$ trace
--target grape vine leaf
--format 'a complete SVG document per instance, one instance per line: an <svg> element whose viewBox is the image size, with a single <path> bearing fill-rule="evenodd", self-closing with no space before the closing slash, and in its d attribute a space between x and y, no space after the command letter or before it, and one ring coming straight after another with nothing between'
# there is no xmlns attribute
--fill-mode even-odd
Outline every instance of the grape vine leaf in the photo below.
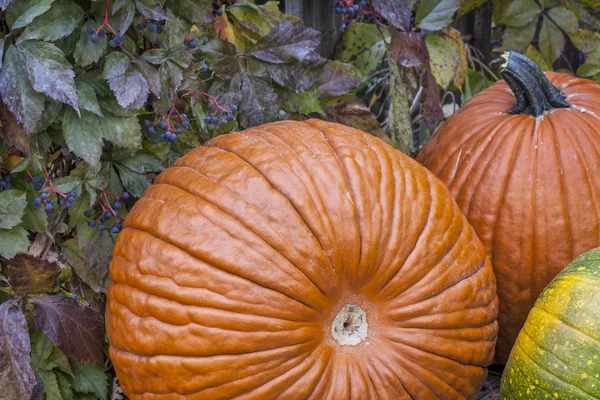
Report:
<svg viewBox="0 0 600 400"><path fill-rule="evenodd" d="M131 148L141 148L142 136L141 127L136 117L121 118L110 115L106 115L101 120L101 127L104 138L111 141L117 146Z"/></svg>
<svg viewBox="0 0 600 400"><path fill-rule="evenodd" d="M73 363L72 368L75 378L71 380L72 388L76 391L82 393L87 393L96 395L99 400L107 400L108 396L108 378L102 365L92 365L85 363Z"/></svg>
<svg viewBox="0 0 600 400"><path fill-rule="evenodd" d="M151 65L146 61L142 59L137 59L132 61L133 67L137 69L143 76L146 80L148 84L150 91L154 93L161 93L161 84L159 74L155 67Z"/></svg>
<svg viewBox="0 0 600 400"><path fill-rule="evenodd" d="M81 111L81 119L72 108L66 108L63 114L63 132L64 138L70 150L94 167L98 166L102 150L103 143L101 138L102 134L101 126L96 116L93 114L84 110Z"/></svg>
<svg viewBox="0 0 600 400"><path fill-rule="evenodd" d="M161 4L165 1L157 3L153 0L136 0L135 3L137 10L141 13L148 19L152 19L159 20L167 19L167 15L165 13Z"/></svg>
<svg viewBox="0 0 600 400"><path fill-rule="evenodd" d="M132 22L135 15L135 5L132 0L128 0L123 4L123 8L121 10L119 29L120 32L126 32Z"/></svg>
<svg viewBox="0 0 600 400"><path fill-rule="evenodd" d="M79 112L78 103L78 94L74 79L75 73L71 65L67 60L63 52L57 47L52 44L42 41L31 40L23 42L19 45L26 69L28 78L32 86L36 91L44 94L55 100L69 105Z"/></svg>
<svg viewBox="0 0 600 400"><path fill-rule="evenodd" d="M437 31L442 29L450 24L455 13L460 6L462 0L424 0L419 4L415 18L415 22L419 28L428 31Z"/></svg>
<svg viewBox="0 0 600 400"><path fill-rule="evenodd" d="M544 18L539 35L539 42L538 44L540 52L544 58L551 64L560 56L566 44L566 40L564 35L558 26L547 18Z"/></svg>
<svg viewBox="0 0 600 400"><path fill-rule="evenodd" d="M44 392L46 396L46 400L63 400L59 389L57 380L56 376L53 371L41 370L36 371L36 376L44 385Z"/></svg>
<svg viewBox="0 0 600 400"><path fill-rule="evenodd" d="M0 72L0 95L4 103L13 115L17 123L23 125L24 131L27 134L34 132L38 121L40 120L44 106L44 96L35 91L27 79L21 54L15 46L11 45L6 52L3 66Z"/></svg>
<svg viewBox="0 0 600 400"><path fill-rule="evenodd" d="M112 52L105 57L105 62L102 77L108 80L119 77L125 73L130 64L129 57L125 53L119 52Z"/></svg>
<svg viewBox="0 0 600 400"><path fill-rule="evenodd" d="M274 64L263 62L261 64L270 77L278 84L287 89L296 92L300 92L309 88L318 80L320 72L319 66L303 64Z"/></svg>
<svg viewBox="0 0 600 400"><path fill-rule="evenodd" d="M10 299L0 304L0 398L10 400L28 399L32 393L33 387L36 382L33 370L30 366L30 353L31 349L29 336L25 317L19 303L19 299Z"/></svg>
<svg viewBox="0 0 600 400"><path fill-rule="evenodd" d="M52 344L44 333L40 330L35 330L31 336L31 365L36 373L40 370L50 371L56 368L72 376L73 374L68 360L64 353L57 347Z"/></svg>
<svg viewBox="0 0 600 400"><path fill-rule="evenodd" d="M317 49L320 43L320 32L304 25L304 24L291 21L284 21L275 27L266 35L259 40L247 53L258 59L272 63L280 64L296 61L304 63L320 63L324 61L321 56L317 53Z"/></svg>
<svg viewBox="0 0 600 400"><path fill-rule="evenodd" d="M39 39L51 42L57 40L70 34L77 26L79 22L83 17L84 13L83 9L75 3L65 0L56 0L48 11L34 19L32 23L27 26L17 40L17 43L32 39Z"/></svg>
<svg viewBox="0 0 600 400"><path fill-rule="evenodd" d="M17 226L11 229L0 229L0 255L7 259L11 259L18 253L26 252L29 246L28 232L20 226Z"/></svg>
<svg viewBox="0 0 600 400"><path fill-rule="evenodd" d="M210 42L206 45L202 46L202 50L208 63L216 73L219 76L224 79L229 79L238 73L242 70L241 66L237 59L237 48L232 44L226 41L219 39L217 39Z"/></svg>
<svg viewBox="0 0 600 400"><path fill-rule="evenodd" d="M578 31L578 22L577 17L574 12L566 8L558 7L554 7L556 8L551 8L548 12L549 17L564 31L571 34Z"/></svg>
<svg viewBox="0 0 600 400"><path fill-rule="evenodd" d="M239 74L241 78L240 83L241 101L239 102L240 116L240 121L244 126L249 127L260 125L270 120L275 119L278 110L277 95L272 86L267 82L259 77L245 74Z"/></svg>
<svg viewBox="0 0 600 400"><path fill-rule="evenodd" d="M77 239L71 238L62 243L60 246L64 256L68 263L80 278L95 291L99 293L105 293L108 285L107 273L108 269L108 263L100 263L96 262L92 263L89 257L85 254L83 250L79 248ZM85 235L88 230L83 230L83 223L79 223L79 228L82 228L80 232L78 229L78 235ZM104 235L108 237L108 233L95 231L100 235ZM98 257L106 257L106 254L97 254ZM106 249L107 245L102 247ZM109 259L111 253L108 253ZM107 250L111 251L112 247Z"/></svg>
<svg viewBox="0 0 600 400"><path fill-rule="evenodd" d="M48 11L55 0L19 0L21 1L13 2L6 10L6 19L12 31L13 30L25 27L31 23L36 17Z"/></svg>
<svg viewBox="0 0 600 400"><path fill-rule="evenodd" d="M12 287L15 294L22 296L29 294L41 294L52 291L56 284L56 279L60 272L60 266L56 263L47 261L41 258L32 256L27 254L20 254L8 262L8 279Z"/></svg>
<svg viewBox="0 0 600 400"><path fill-rule="evenodd" d="M0 0L0 10L4 10L10 5L13 0Z"/></svg>
<svg viewBox="0 0 600 400"><path fill-rule="evenodd" d="M342 39L336 47L335 57L334 58L344 63L349 63L357 67L364 77L375 70L383 63L386 53L386 45L377 28L374 24L358 23L353 23L346 31ZM382 32L386 38L390 34L386 29Z"/></svg>
<svg viewBox="0 0 600 400"><path fill-rule="evenodd" d="M27 202L25 193L15 189L0 191L0 229L10 229L19 224L23 215Z"/></svg>
<svg viewBox="0 0 600 400"><path fill-rule="evenodd" d="M398 29L409 30L410 26L411 10L408 0L373 0L373 8L394 27Z"/></svg>
<svg viewBox="0 0 600 400"><path fill-rule="evenodd" d="M535 0L522 0L512 2L507 8L504 16L502 20L504 23L510 26L517 27L525 26L536 19L538 14L542 11L540 7Z"/></svg>
<svg viewBox="0 0 600 400"><path fill-rule="evenodd" d="M431 34L426 36L426 43L429 55L430 55L430 63L433 75L435 76L437 82L442 88L447 89L454 76L456 70L460 64L460 54L455 43L439 35Z"/></svg>
<svg viewBox="0 0 600 400"><path fill-rule="evenodd" d="M63 350L68 356L78 361L88 361L94 363L101 363L105 360L102 348L104 340L104 320L102 315L87 307L79 305L76 300L62 296L40 296L31 299L35 303L34 318L35 326L43 331L52 343Z"/></svg>
<svg viewBox="0 0 600 400"><path fill-rule="evenodd" d="M74 59L77 66L85 67L98 62L106 50L108 42L107 35L99 39L98 43L92 43L88 34L87 33L87 28L94 28L93 21L89 21L81 27L79 39L76 44L75 50L73 54Z"/></svg>
<svg viewBox="0 0 600 400"><path fill-rule="evenodd" d="M84 110L86 110L101 117L103 116L94 87L83 80L76 81L79 97L79 107Z"/></svg>
<svg viewBox="0 0 600 400"><path fill-rule="evenodd" d="M129 110L139 109L146 101L149 91L149 87L147 82L139 71L132 68L130 68L122 75L109 80L109 86L114 93L120 106Z"/></svg>
<svg viewBox="0 0 600 400"><path fill-rule="evenodd" d="M340 96L345 94L360 84L362 80L361 74L352 64L344 63L337 61L332 61L325 64L323 71L319 79L321 83L318 87L318 95L320 98L330 96Z"/></svg>

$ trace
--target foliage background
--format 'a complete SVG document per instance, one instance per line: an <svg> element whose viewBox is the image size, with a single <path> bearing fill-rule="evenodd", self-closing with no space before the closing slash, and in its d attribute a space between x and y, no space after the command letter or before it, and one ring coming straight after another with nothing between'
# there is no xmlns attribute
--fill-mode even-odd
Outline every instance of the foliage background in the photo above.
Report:
<svg viewBox="0 0 600 400"><path fill-rule="evenodd" d="M501 51L522 51L546 70L552 69L600 81L600 1L513 0L407 0L337 1L330 10L339 13L345 30L332 55L320 55L317 51L322 34L285 12L277 2L185 0L0 0L0 345L0 399L123 399L107 353L103 316L112 248L127 212L159 173L190 149L215 136L276 120L318 117L354 126L380 137L407 154L414 154L425 144L438 125L468 99L497 80Z"/></svg>

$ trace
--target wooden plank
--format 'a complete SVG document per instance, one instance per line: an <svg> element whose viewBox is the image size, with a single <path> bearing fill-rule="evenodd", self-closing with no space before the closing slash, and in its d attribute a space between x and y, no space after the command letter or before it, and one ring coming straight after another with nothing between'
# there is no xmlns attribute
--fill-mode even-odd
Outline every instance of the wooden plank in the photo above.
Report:
<svg viewBox="0 0 600 400"><path fill-rule="evenodd" d="M341 27L342 23L341 16L335 14L335 9L333 1L329 0L285 0L284 5L284 9L286 13L294 15L302 19L306 25L321 32L323 36L321 42L319 49L319 53L324 57L328 57L341 37L342 33Z"/></svg>

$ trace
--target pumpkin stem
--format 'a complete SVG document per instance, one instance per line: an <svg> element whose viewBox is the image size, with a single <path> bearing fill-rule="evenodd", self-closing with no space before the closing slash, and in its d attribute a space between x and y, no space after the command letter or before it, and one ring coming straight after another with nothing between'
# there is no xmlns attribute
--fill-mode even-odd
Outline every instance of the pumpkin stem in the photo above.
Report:
<svg viewBox="0 0 600 400"><path fill-rule="evenodd" d="M519 53L511 51L505 52L502 56L506 61L502 66L501 74L511 89L517 101L516 105L505 112L509 114L530 114L537 117L545 112L554 108L567 108L572 106L566 101L560 90L551 83L541 69L532 61Z"/></svg>

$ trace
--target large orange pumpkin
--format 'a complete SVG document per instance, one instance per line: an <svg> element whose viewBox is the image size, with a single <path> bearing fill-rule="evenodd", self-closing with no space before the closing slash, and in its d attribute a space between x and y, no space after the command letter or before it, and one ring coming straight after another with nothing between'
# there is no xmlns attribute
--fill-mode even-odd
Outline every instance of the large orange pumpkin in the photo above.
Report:
<svg viewBox="0 0 600 400"><path fill-rule="evenodd" d="M479 390L492 360L497 331L497 299L493 271L479 239L441 182L424 168L380 140L350 127L314 120L279 122L219 137L188 153L162 174L130 211L114 250L106 316L111 358L125 393L133 399L314 399L318 400L369 399L456 399L472 397Z"/></svg>
<svg viewBox="0 0 600 400"><path fill-rule="evenodd" d="M591 81L560 73L544 73L532 62L520 54L510 52L503 73L506 82L499 82L475 96L445 123L419 156L419 160L445 183L482 241L491 257L498 284L498 295L500 299L499 333L496 355L497 362L504 364L533 304L546 285L577 255L600 245L600 86Z"/></svg>

